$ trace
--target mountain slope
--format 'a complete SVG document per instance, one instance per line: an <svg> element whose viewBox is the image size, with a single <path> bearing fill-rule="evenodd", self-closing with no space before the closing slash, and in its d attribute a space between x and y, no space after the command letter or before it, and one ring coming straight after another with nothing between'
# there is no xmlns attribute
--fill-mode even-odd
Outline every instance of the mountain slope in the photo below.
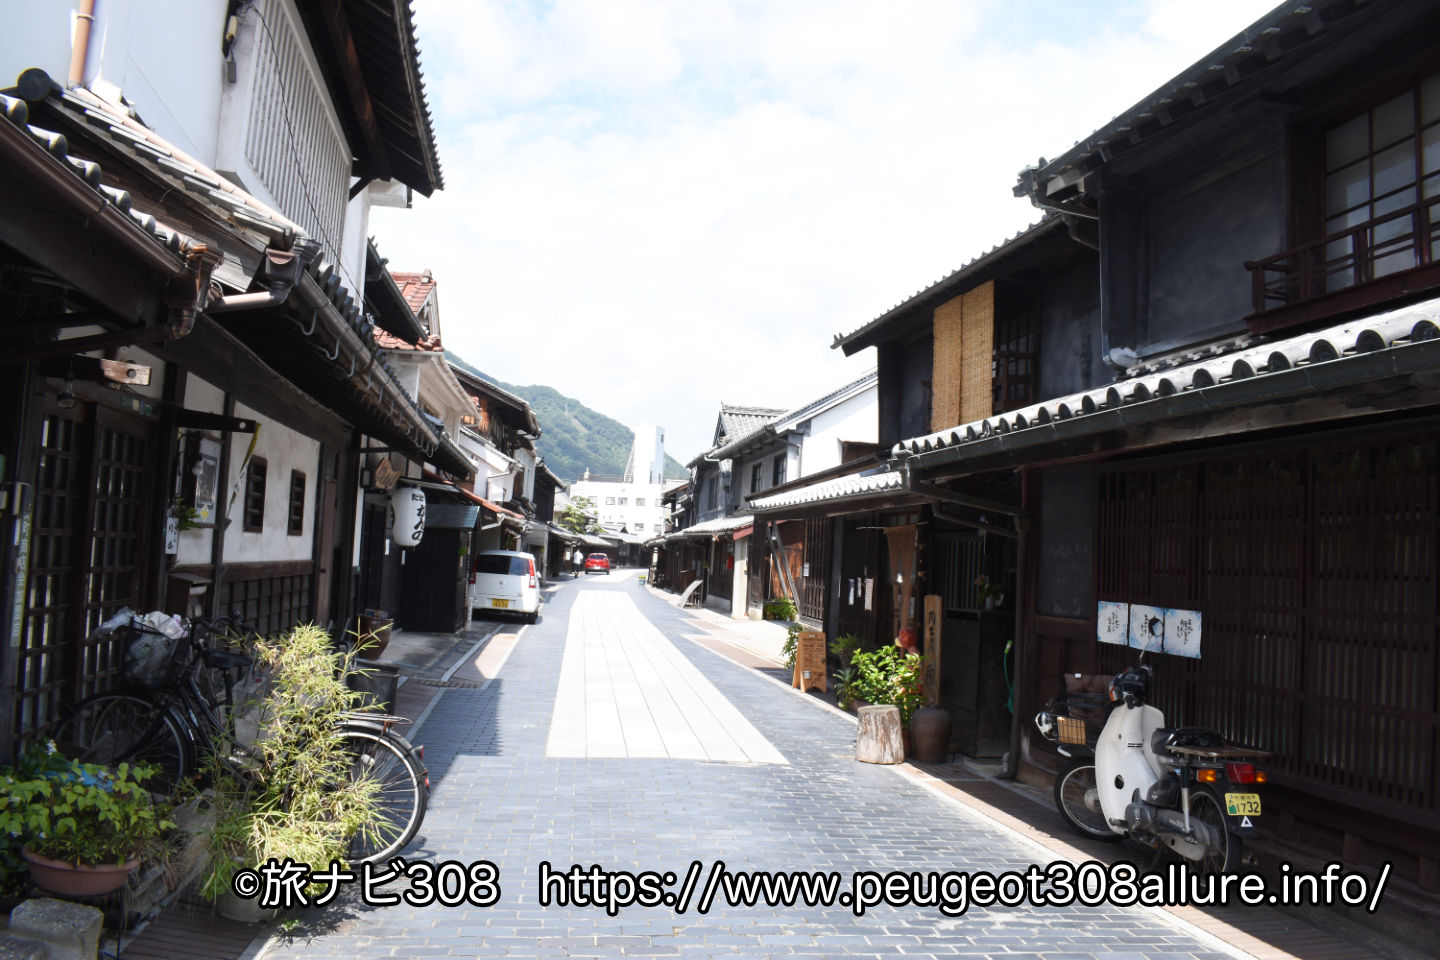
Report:
<svg viewBox="0 0 1440 960"><path fill-rule="evenodd" d="M594 410L546 385L513 385L481 373L484 378L529 403L541 427L542 435L535 445L551 471L568 483L578 479L587 468L593 475L617 477L623 473L634 441L633 431L623 424ZM680 479L687 475L682 465L666 454L666 476Z"/></svg>

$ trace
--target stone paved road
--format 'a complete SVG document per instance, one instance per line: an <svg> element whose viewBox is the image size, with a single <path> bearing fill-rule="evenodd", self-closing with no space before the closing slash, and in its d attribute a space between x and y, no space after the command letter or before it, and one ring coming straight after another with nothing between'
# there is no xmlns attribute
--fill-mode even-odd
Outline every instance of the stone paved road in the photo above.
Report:
<svg viewBox="0 0 1440 960"><path fill-rule="evenodd" d="M405 853L411 859L494 861L500 869L501 897L494 906L365 906L348 891L344 903L306 916L298 928L267 945L264 958L477 957L1002 957L1008 960L1176 960L1237 955L1146 910L1108 907L977 908L952 919L929 906L877 907L858 918L846 906L732 906L718 899L707 915L697 913L698 889L689 909L630 906L609 917L603 907L539 905L537 889L540 865L684 873L692 860L723 860L733 870L824 870L1005 871L1041 862L1032 848L888 769L853 761L854 724L685 638L697 632L689 616L647 593L630 574L568 584L553 596L538 625L525 629L497 677L480 690L448 690L422 728L433 788L423 843ZM664 756L546 756L575 606L608 612L600 664L625 662L659 634L752 724L786 762L722 761Z"/></svg>

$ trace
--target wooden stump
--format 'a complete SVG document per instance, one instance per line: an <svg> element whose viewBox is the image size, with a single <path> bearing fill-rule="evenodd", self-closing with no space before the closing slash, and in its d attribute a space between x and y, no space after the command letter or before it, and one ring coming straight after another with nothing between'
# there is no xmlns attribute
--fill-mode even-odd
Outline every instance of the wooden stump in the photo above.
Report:
<svg viewBox="0 0 1440 960"><path fill-rule="evenodd" d="M904 752L899 710L895 705L874 705L858 708L859 719L856 748L856 760L863 762L885 764L896 764L904 761Z"/></svg>

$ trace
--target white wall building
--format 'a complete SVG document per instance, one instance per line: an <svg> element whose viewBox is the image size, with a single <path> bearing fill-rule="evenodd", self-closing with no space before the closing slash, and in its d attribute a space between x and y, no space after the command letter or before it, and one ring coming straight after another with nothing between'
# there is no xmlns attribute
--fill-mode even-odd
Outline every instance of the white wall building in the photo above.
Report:
<svg viewBox="0 0 1440 960"><path fill-rule="evenodd" d="M647 537L663 532L664 509L661 501L666 484L664 480L665 459L663 427L643 425L636 429L625 475L621 477L594 477L588 471L572 485L569 494L572 499L587 497L594 503L594 512L599 523L608 531Z"/></svg>

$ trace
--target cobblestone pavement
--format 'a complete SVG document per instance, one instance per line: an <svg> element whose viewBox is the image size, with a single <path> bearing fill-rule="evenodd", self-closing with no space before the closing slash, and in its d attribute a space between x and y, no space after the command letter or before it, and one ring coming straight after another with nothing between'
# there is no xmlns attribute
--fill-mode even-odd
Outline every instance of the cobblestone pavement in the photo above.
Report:
<svg viewBox="0 0 1440 960"><path fill-rule="evenodd" d="M702 862L701 886L717 859L733 871L838 871L847 880L855 871L1007 871L1042 862L1035 849L891 770L854 761L854 724L686 638L699 632L692 617L646 591L633 576L616 574L555 592L538 625L523 631L498 675L479 689L448 689L420 732L434 785L422 842L404 853L408 860L493 861L499 868L501 895L493 906L367 906L348 888L340 904L303 915L299 925L258 951L265 957L725 957L964 956L1032 960L1175 960L1243 955L1148 909L1110 907L976 908L949 918L933 906L874 907L858 918L848 906L731 906L721 894L704 916L698 912L699 889L683 914L677 906L627 906L611 916L604 906L540 905L538 889L541 867L673 872L670 890L677 893L693 860ZM546 757L572 606L607 591L620 591L635 606L615 605L606 642L623 645L655 628L728 699L783 756L784 763L722 762L664 757Z"/></svg>

